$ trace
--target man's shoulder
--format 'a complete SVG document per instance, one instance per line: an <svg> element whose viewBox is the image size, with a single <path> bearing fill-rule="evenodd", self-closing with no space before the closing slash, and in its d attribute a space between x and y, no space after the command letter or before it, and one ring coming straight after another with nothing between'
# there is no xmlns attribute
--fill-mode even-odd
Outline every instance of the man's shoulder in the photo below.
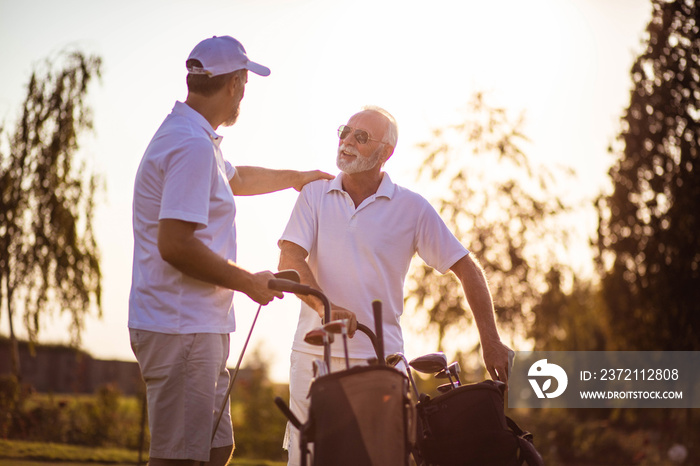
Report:
<svg viewBox="0 0 700 466"><path fill-rule="evenodd" d="M429 204L429 201L421 194L415 191L404 186L398 184L394 184L395 188L394 193L394 198L401 201L405 202L409 202L418 205L424 205Z"/></svg>
<svg viewBox="0 0 700 466"><path fill-rule="evenodd" d="M166 118L156 132L146 151L147 152L163 155L182 151L185 148L189 149L185 152L200 153L203 151L213 150L212 141L204 130L189 119L185 117L171 113Z"/></svg>
<svg viewBox="0 0 700 466"><path fill-rule="evenodd" d="M300 194L307 197L319 197L328 192L331 188L331 184L333 180L320 179L308 183L305 185L303 187Z"/></svg>
<svg viewBox="0 0 700 466"><path fill-rule="evenodd" d="M166 137L174 137L185 140L200 140L211 143L211 139L204 128L191 118L185 115L172 113L167 116L158 130L156 134Z"/></svg>

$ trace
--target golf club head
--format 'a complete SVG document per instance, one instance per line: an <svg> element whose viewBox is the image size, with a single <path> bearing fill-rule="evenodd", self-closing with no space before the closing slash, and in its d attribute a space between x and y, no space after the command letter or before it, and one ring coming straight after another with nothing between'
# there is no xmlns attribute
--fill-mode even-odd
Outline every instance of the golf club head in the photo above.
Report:
<svg viewBox="0 0 700 466"><path fill-rule="evenodd" d="M305 336L303 340L307 343L316 346L324 346L325 342L324 338L328 338L329 343L333 343L334 338L332 334L326 331L321 327L309 331Z"/></svg>
<svg viewBox="0 0 700 466"><path fill-rule="evenodd" d="M447 367L448 368L443 369L434 376L437 378L448 378L448 370L452 377L453 377L457 378L461 370L458 362L454 362Z"/></svg>
<svg viewBox="0 0 700 466"><path fill-rule="evenodd" d="M386 361L388 365L394 367L400 362L405 359L404 355L400 353L395 353L391 354L386 357Z"/></svg>
<svg viewBox="0 0 700 466"><path fill-rule="evenodd" d="M328 371L327 366L323 361L319 359L315 359L313 362L313 373L315 378L321 377L327 375Z"/></svg>
<svg viewBox="0 0 700 466"><path fill-rule="evenodd" d="M327 323L322 326L322 329L332 334L337 334L346 333L348 323L348 319L341 319L333 321Z"/></svg>
<svg viewBox="0 0 700 466"><path fill-rule="evenodd" d="M423 373L435 373L439 372L447 367L447 360L445 354L442 352L435 352L420 356L412 360L409 364L417 371Z"/></svg>
<svg viewBox="0 0 700 466"><path fill-rule="evenodd" d="M445 393L451 391L453 388L454 390L454 385L451 383L445 383L447 384L443 384L437 387L437 390L441 393Z"/></svg>
<svg viewBox="0 0 700 466"><path fill-rule="evenodd" d="M280 279L288 280L296 283L300 283L300 275L296 270L292 269L287 269L278 272L274 274L275 278Z"/></svg>

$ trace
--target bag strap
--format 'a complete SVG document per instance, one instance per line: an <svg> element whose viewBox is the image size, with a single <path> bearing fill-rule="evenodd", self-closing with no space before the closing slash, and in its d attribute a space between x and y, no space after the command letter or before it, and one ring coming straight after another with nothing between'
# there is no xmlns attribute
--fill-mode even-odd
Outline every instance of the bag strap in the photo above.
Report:
<svg viewBox="0 0 700 466"><path fill-rule="evenodd" d="M522 430L517 424L514 420L507 416L506 417L506 421L508 426L518 437L523 438L527 440L532 443L534 443L534 437L532 433Z"/></svg>
<svg viewBox="0 0 700 466"><path fill-rule="evenodd" d="M508 426L518 438L519 444L519 450L518 460L521 466L525 463L529 466L544 466L544 462L541 455L534 447L533 436L530 432L523 431L512 419L506 416L506 421Z"/></svg>

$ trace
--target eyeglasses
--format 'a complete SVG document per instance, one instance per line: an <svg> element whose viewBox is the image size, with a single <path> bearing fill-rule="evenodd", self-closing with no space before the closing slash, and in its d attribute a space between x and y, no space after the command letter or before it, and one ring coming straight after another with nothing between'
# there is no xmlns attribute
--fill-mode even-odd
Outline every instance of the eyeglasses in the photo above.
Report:
<svg viewBox="0 0 700 466"><path fill-rule="evenodd" d="M382 143L385 143L378 139L374 139L369 137L369 133L367 131L360 129L355 129L351 127L345 125L341 125L338 129L338 137L342 140L346 139L352 132L358 144L365 144L370 140Z"/></svg>

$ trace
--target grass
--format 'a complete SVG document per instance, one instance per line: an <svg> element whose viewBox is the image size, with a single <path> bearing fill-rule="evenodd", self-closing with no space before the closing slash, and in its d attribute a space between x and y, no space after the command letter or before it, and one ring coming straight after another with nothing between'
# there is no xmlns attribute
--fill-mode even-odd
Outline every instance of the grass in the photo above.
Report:
<svg viewBox="0 0 700 466"><path fill-rule="evenodd" d="M51 464L59 464L63 466L83 466L87 465L102 466L117 466L136 465L138 461L138 452L126 449L82 447L73 445L34 442L14 441L0 439L0 466L45 466ZM229 464L239 466L282 466L286 463L261 460L236 458L234 454L234 460ZM143 463L147 460L147 454L144 454Z"/></svg>

